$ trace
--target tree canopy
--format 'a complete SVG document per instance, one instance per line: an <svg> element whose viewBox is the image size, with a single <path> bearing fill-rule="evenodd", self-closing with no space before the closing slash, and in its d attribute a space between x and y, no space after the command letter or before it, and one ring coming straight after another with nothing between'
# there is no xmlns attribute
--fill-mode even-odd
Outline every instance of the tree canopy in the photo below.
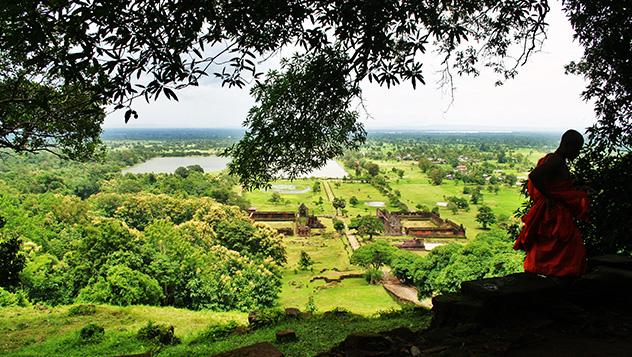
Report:
<svg viewBox="0 0 632 357"><path fill-rule="evenodd" d="M582 228L589 254L632 252L632 238L629 233L632 229L632 223L629 218L632 207L632 76L632 19L631 15L632 7L629 2L611 1L565 0L564 8L575 31L574 37L584 48L583 57L578 61L570 63L567 67L568 72L584 76L588 84L582 95L584 99L594 102L597 122L588 129L588 145L574 167L574 172L579 184L592 188L590 219Z"/></svg>
<svg viewBox="0 0 632 357"><path fill-rule="evenodd" d="M370 215L358 217L351 219L351 223L349 224L349 228L356 229L357 234L363 236L368 235L370 240L376 235L384 231L384 225L382 221L378 218Z"/></svg>
<svg viewBox="0 0 632 357"><path fill-rule="evenodd" d="M255 83L251 91L258 103L251 111L246 122L248 130L242 142L230 151L234 159L231 171L240 174L245 187L259 187L278 175L280 169L292 176L322 165L342 149L362 142L365 134L351 106L361 95L358 85L364 79L388 86L408 82L414 86L425 83L423 62L430 51L443 57L444 82L451 84L452 73L477 75L481 68L489 67L499 74L499 81L515 76L517 67L524 63L545 37L545 15L550 11L546 0L458 1L403 2L394 0L378 1L313 1L277 0L261 2L198 2L175 0L93 1L67 0L53 2L38 0L5 4L0 11L0 58L3 83L18 83L18 91L0 90L0 113L17 110L26 102L33 109L50 104L58 94L73 88L85 93L98 108L107 105L126 110L125 121L138 117L133 105L135 99L153 100L161 96L177 100L177 91L188 86L195 86L210 75L224 85L241 87ZM45 137L57 138L61 132L84 144L97 137L103 112L92 111L72 126L62 117L48 116L49 121L18 120L11 124L3 113L0 133L8 133L2 146L38 150L50 141L20 141L18 133L38 132ZM260 63L286 47L295 49L299 55L286 62L282 71L272 71L265 76L257 70ZM74 158L93 153L90 147L79 150L62 150L75 144L61 142L62 153ZM49 89L40 100L23 89L34 85ZM295 99L288 96L288 90L298 93ZM283 115L285 128L281 129L279 118ZM266 141L265 150L257 144Z"/></svg>

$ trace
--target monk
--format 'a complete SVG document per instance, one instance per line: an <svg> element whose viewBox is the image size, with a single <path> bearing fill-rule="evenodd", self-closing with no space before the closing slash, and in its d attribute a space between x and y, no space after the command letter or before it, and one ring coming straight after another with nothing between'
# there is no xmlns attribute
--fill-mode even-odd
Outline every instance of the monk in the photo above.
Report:
<svg viewBox="0 0 632 357"><path fill-rule="evenodd" d="M586 219L588 211L588 196L586 192L574 186L568 169L567 162L576 158L579 154L584 142L582 135L574 130L568 130L562 136L560 144L556 151L548 154L539 160L536 166L529 175L528 186L528 192L534 204L522 219L524 225L513 248L526 251L524 266L525 271L549 276L566 277L583 275L586 267L585 249L576 221Z"/></svg>

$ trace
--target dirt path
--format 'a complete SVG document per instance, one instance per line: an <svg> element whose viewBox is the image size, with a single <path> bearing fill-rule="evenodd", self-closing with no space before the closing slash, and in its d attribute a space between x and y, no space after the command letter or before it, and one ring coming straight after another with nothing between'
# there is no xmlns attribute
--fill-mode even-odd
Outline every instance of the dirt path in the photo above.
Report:
<svg viewBox="0 0 632 357"><path fill-rule="evenodd" d="M352 250L355 250L359 248L360 246L360 244L355 236L350 233L346 223L345 224L345 234L352 248Z"/></svg>
<svg viewBox="0 0 632 357"><path fill-rule="evenodd" d="M327 197L330 203L333 203L333 201L335 197L331 188L328 180L323 180L323 186L324 186Z"/></svg>
<svg viewBox="0 0 632 357"><path fill-rule="evenodd" d="M349 233L349 228L345 222L345 235L352 249L352 250L356 250L361 246L359 242L355 236ZM332 204L335 197L329 183L329 180L323 180L323 185L328 199ZM336 212L336 217L344 222L344 220Z"/></svg>
<svg viewBox="0 0 632 357"><path fill-rule="evenodd" d="M418 306L422 306L428 308L432 308L431 299L426 299L420 301L418 297L418 292L416 288L412 286L402 284L397 278L388 272L384 274L383 285L384 289L401 300L405 301L410 302Z"/></svg>

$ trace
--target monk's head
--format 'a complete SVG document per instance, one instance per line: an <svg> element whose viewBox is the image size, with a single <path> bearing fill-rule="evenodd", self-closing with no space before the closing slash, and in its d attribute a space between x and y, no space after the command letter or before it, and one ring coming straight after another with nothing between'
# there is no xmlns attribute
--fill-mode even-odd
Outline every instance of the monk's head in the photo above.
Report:
<svg viewBox="0 0 632 357"><path fill-rule="evenodd" d="M584 139L582 135L577 130L570 129L565 132L562 136L558 151L566 158L572 160L576 158L579 154L582 147L584 143Z"/></svg>

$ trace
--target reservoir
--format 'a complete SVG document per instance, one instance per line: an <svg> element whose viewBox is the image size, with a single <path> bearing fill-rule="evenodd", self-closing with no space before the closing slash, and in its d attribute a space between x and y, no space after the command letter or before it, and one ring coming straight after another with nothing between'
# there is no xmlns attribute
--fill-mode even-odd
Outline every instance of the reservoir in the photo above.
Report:
<svg viewBox="0 0 632 357"><path fill-rule="evenodd" d="M231 158L215 156L187 156L185 157L157 157L136 165L123 169L121 173L132 173L136 174L145 173L174 173L177 168L183 166L200 165L204 170L204 172L216 172L225 169ZM343 167L336 160L330 160L321 168L315 170L308 174L300 176L303 178L313 177L320 178L342 178L348 174Z"/></svg>

